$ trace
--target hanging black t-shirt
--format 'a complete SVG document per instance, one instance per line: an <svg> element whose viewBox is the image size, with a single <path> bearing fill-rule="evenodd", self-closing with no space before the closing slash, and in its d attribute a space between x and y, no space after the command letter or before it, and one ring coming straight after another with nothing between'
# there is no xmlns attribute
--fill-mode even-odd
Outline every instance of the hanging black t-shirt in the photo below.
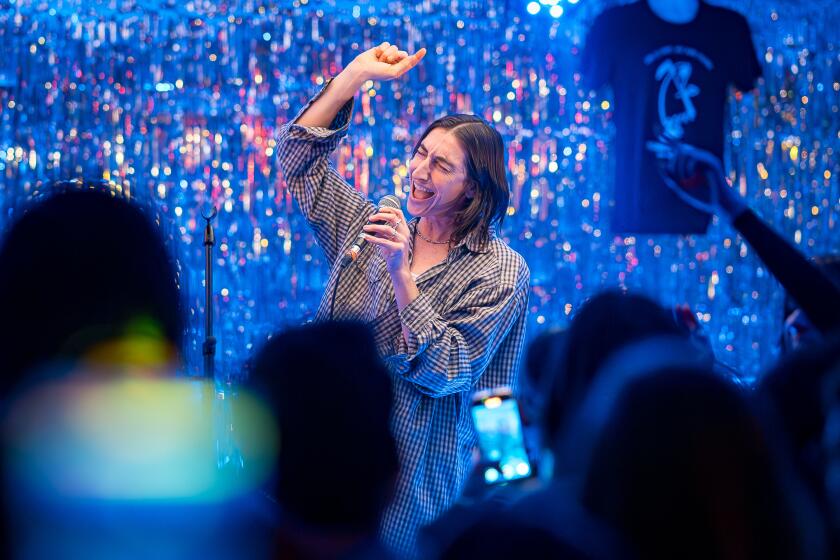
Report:
<svg viewBox="0 0 840 560"><path fill-rule="evenodd" d="M664 21L652 11L646 0L610 9L597 17L588 35L582 58L582 74L590 87L596 88L610 84L614 93L616 137L615 141L616 169L615 205L612 215L611 229L618 233L704 233L711 217L687 205L671 192L660 177L655 156L646 147L646 143L663 135L706 149L719 157L723 156L725 103L730 84L742 90L750 90L761 73L748 25L744 17L734 11L700 2L695 19L682 25Z"/></svg>

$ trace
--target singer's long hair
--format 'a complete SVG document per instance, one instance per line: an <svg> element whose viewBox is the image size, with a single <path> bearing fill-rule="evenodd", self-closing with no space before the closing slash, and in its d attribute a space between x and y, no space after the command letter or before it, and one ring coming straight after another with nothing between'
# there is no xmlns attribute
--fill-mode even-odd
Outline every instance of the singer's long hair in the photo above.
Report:
<svg viewBox="0 0 840 560"><path fill-rule="evenodd" d="M503 140L499 132L482 119L474 115L452 114L435 120L423 133L415 145L411 155L416 153L425 137L434 129L439 128L452 131L465 153L465 164L467 175L467 180L473 184L475 194L457 214L455 218L456 227L452 237L457 243L475 230L478 234L479 243L484 243L489 239L490 227L500 226L507 211L510 195L505 169Z"/></svg>

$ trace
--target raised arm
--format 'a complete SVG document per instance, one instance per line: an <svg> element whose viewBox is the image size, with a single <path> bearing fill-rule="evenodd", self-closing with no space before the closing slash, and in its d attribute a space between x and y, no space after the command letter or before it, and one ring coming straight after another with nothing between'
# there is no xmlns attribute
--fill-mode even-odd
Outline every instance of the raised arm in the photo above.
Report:
<svg viewBox="0 0 840 560"><path fill-rule="evenodd" d="M666 184L688 203L701 209L716 213L728 219L739 233L744 237L766 266L788 293L797 303L816 328L824 334L840 328L840 290L811 262L791 244L759 218L732 189L726 180L721 163L713 154L690 145L652 143L657 156L667 161ZM680 181L680 175L702 174L705 181L698 186L691 176L687 181ZM691 188L684 188L681 184L691 184Z"/></svg>
<svg viewBox="0 0 840 560"><path fill-rule="evenodd" d="M416 65L426 53L424 48L411 56L405 51L399 50L397 46L385 42L360 54L336 77L330 83L323 94L311 103L306 108L295 120L295 124L305 127L329 127L342 107L350 100L352 100L366 80L393 80L403 75Z"/></svg>
<svg viewBox="0 0 840 560"><path fill-rule="evenodd" d="M384 43L360 54L313 99L301 111L297 117L282 127L278 136L278 158L288 187L314 232L330 263L334 263L351 229L358 229L376 208L341 177L330 164L328 159L348 130L355 94L366 80L389 80L399 77L418 63L425 53L424 49L411 56L391 45Z"/></svg>
<svg viewBox="0 0 840 560"><path fill-rule="evenodd" d="M810 261L791 244L766 224L751 209L745 208L740 213L732 217L732 224L746 240L790 296L794 299L811 322L821 333L826 334L840 328L840 290Z"/></svg>

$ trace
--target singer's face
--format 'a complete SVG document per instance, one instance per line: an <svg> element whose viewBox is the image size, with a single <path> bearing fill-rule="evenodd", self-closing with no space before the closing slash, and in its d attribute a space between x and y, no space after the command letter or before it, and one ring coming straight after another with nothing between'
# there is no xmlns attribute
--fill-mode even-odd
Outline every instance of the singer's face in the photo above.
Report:
<svg viewBox="0 0 840 560"><path fill-rule="evenodd" d="M467 186L467 175L465 163L466 154L451 130L435 127L423 140L409 164L410 184L410 193L407 206L408 211L415 216L441 217L453 215L465 205L466 197L472 195Z"/></svg>

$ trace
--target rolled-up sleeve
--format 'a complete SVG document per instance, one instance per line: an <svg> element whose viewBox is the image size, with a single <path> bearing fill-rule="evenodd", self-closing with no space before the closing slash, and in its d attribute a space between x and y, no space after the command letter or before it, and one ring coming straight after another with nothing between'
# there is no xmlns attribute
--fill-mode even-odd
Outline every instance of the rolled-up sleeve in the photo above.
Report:
<svg viewBox="0 0 840 560"><path fill-rule="evenodd" d="M349 100L339 111L329 127L308 127L295 124L297 120L328 86L324 87L298 114L295 118L281 128L277 140L277 150L280 167L287 186L305 218L312 228L330 264L334 263L352 227L375 211L374 206L342 178L330 163L329 158L347 132L352 114L353 100Z"/></svg>
<svg viewBox="0 0 840 560"><path fill-rule="evenodd" d="M408 333L407 340L401 339L397 355L391 357L390 361L398 375L411 382L423 393L436 397L469 390L485 370L517 319L526 313L529 275L524 262L514 283L504 284L496 278L481 278L476 280L454 307L443 316L435 310L427 297L422 293L400 312L400 318Z"/></svg>

